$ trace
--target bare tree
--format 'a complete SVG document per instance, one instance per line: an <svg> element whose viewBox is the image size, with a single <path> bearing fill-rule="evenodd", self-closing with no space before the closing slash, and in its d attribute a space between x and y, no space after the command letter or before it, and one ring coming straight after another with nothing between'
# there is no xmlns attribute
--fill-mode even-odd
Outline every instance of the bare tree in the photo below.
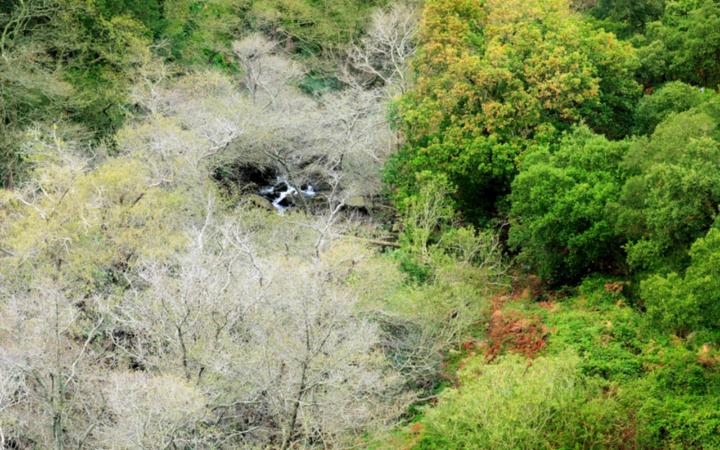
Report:
<svg viewBox="0 0 720 450"><path fill-rule="evenodd" d="M252 101L262 108L275 105L279 101L287 103L288 99L283 97L292 91L289 84L294 81L298 81L303 74L301 67L281 53L278 43L271 41L259 34L254 34L233 43L233 51L244 73L243 80L243 85L250 95Z"/></svg>
<svg viewBox="0 0 720 450"><path fill-rule="evenodd" d="M142 161L151 168L156 185L175 187L180 186L196 193L200 192L211 170L210 159L225 150L248 131L255 120L254 114L255 108L248 96L237 89L229 78L216 72L208 71L187 76L178 80L156 83L150 80L147 87L136 91L137 101L148 106L150 113L123 128L117 138L119 146L126 155Z"/></svg>
<svg viewBox="0 0 720 450"><path fill-rule="evenodd" d="M406 60L412 53L416 14L411 6L398 5L376 13L365 37L350 51L344 89L308 95L294 85L305 72L274 43L254 34L232 46L243 73L239 81L212 70L174 78L169 68L148 59L137 67L133 98L144 112L117 134L120 157L77 158L56 132L37 135L27 153L37 162L32 183L14 193L0 193L1 240L0 339L0 445L52 448L126 448L349 447L368 429L378 430L402 413L416 393L407 386L436 374L440 354L477 315L478 290L457 281L462 274L482 284L491 278L470 270L471 263L488 261L480 270L494 271L494 250L473 233L442 240L442 252L457 254L462 264L437 268L448 281L421 290L404 287L396 267L359 243L341 239L353 224L344 210L357 199L378 194L383 163L398 144L385 119L388 96L407 85ZM292 186L314 185L318 194L313 203L298 195L296 203L308 213L282 217L240 208L224 210L209 177L214 167L231 163L267 169ZM408 219L418 232L413 241L429 264L438 262L428 240L443 212L437 209L443 193L438 191L427 207ZM371 265L392 281L361 286L352 283Z"/></svg>
<svg viewBox="0 0 720 450"><path fill-rule="evenodd" d="M9 374L16 388L5 396L4 410L0 410L0 423L10 419L5 438L20 441L27 440L45 448L62 449L69 446L82 447L89 444L93 431L102 417L99 386L103 377L101 368L97 365L103 356L94 349L93 341L98 337L104 319L91 320L82 317L73 301L67 298L52 282L38 282L29 292L15 293L3 290L0 305L3 320L0 326L0 373Z"/></svg>
<svg viewBox="0 0 720 450"><path fill-rule="evenodd" d="M371 196L380 190L380 174L385 160L397 144L386 120L387 89L370 89L352 81L347 89L312 98L294 86L303 74L302 68L282 52L282 47L258 35L252 35L232 45L243 72L242 84L238 87L228 78L216 72L206 72L163 83L162 69L141 77L138 102L147 106L150 114L121 131L118 140L126 153L141 156L153 169L158 183L193 185L206 178L211 167L232 164L255 167L275 174L297 190L302 186L311 185L324 194L317 197L327 200L331 210L346 203L346 199ZM389 39L383 27L398 21L410 28L410 7L376 15L374 33L378 39ZM392 61L399 69L405 50L396 49ZM307 210L308 206L303 195L293 197L297 204Z"/></svg>
<svg viewBox="0 0 720 450"><path fill-rule="evenodd" d="M19 403L24 401L25 395L27 391L24 385L24 378L22 372L19 368L13 366L6 362L4 363L0 362L0 448L5 448L8 443L8 438L3 428L7 426L3 419L8 417L8 411Z"/></svg>
<svg viewBox="0 0 720 450"><path fill-rule="evenodd" d="M419 8L415 5L401 2L394 4L387 9L378 9L373 13L370 24L364 36L359 42L352 46L348 54L348 63L351 71L359 74L359 78L351 76L346 78L355 79L366 85L370 85L379 82L388 87L404 92L409 83L407 64L415 49L415 36L419 19Z"/></svg>
<svg viewBox="0 0 720 450"><path fill-rule="evenodd" d="M100 445L104 448L121 449L158 449L196 447L204 445L204 440L196 428L207 414L204 396L197 388L181 379L166 375L154 375L138 372L117 372L112 374L103 387L112 419L98 432Z"/></svg>
<svg viewBox="0 0 720 450"><path fill-rule="evenodd" d="M332 445L373 423L381 424L396 412L398 381L376 349L377 338L374 326L362 316L352 292L346 289L334 268L321 260L317 261L258 255L252 238L236 221L218 225L210 224L200 235L197 230L189 253L170 266L148 265L142 275L142 281L115 313L116 326L135 338L133 343L119 342L131 356L147 368L178 376L201 389L215 415L211 422L224 424L226 429L240 429L239 442L286 447L298 445Z"/></svg>

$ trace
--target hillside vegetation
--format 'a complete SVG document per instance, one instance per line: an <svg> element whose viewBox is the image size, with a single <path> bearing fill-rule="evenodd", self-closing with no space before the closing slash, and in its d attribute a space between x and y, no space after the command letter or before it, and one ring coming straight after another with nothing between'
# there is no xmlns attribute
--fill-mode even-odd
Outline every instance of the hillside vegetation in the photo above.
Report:
<svg viewBox="0 0 720 450"><path fill-rule="evenodd" d="M8 0L0 3L0 449L412 448L423 449L720 449L720 2L714 0L134 0Z"/></svg>

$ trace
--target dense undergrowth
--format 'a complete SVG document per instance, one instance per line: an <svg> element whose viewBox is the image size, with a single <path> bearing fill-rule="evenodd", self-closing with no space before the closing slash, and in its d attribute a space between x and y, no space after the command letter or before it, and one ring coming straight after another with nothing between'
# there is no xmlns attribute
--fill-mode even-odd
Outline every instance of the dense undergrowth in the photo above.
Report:
<svg viewBox="0 0 720 450"><path fill-rule="evenodd" d="M683 339L657 332L627 294L626 283L615 278L591 277L577 288L558 292L538 292L528 288L496 297L496 308L487 333L466 342L461 353L453 358L457 372L450 384L405 427L389 437L378 448L701 448L716 448L719 444L716 431L719 423L718 402L720 352L708 344L709 336L693 336Z"/></svg>

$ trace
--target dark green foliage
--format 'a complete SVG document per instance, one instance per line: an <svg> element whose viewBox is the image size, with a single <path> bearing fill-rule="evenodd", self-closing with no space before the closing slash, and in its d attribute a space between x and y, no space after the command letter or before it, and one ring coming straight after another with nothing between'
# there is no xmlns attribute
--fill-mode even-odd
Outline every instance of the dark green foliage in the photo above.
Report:
<svg viewBox="0 0 720 450"><path fill-rule="evenodd" d="M612 52L607 50L608 42L612 42L607 34L590 34L587 39L588 53L596 69L599 82L599 94L595 101L589 103L580 109L584 121L594 132L602 134L611 139L619 139L631 134L634 120L633 113L641 96L641 91L637 82L630 74L639 66L635 53L630 54L620 48Z"/></svg>
<svg viewBox="0 0 720 450"><path fill-rule="evenodd" d="M720 82L720 3L716 0L677 0L668 2L661 20L648 24L647 35L638 42L642 47L640 54L643 65L641 75L646 84L656 84L671 80L679 80L698 85L716 88Z"/></svg>
<svg viewBox="0 0 720 450"><path fill-rule="evenodd" d="M414 195L417 191L416 185L410 181L413 174L430 170L449 175L458 192L455 199L466 218L478 223L486 223L495 211L497 200L508 193L508 187L515 172L514 160L522 150L514 144L501 144L496 138L478 137L471 140L465 140L459 143L431 143L420 154L412 146L404 146L394 155L386 168L386 178L395 188L395 195L400 201L407 196Z"/></svg>
<svg viewBox="0 0 720 450"><path fill-rule="evenodd" d="M624 177L619 164L625 156L628 146L626 142L611 142L601 136L593 135L587 128L579 128L562 140L557 151L553 152L540 148L527 156L518 175L513 183L511 225L509 244L520 251L520 259L527 264L545 280L558 282L576 279L592 270L615 268L622 260L622 237L617 234L609 210L609 205L618 201Z"/></svg>
<svg viewBox="0 0 720 450"><path fill-rule="evenodd" d="M138 68L152 60L151 45L155 39L157 54L186 65L209 64L232 70L235 66L229 55L230 30L239 20L231 14L234 0L215 0L207 2L192 0L163 1L117 0L78 1L72 0L28 0L3 2L0 16L0 142L0 184L12 185L21 178L26 159L22 152L23 135L27 127L42 122L58 123L68 121L79 125L88 132L95 143L102 141L112 143L113 136L125 120L129 110L128 89L135 79Z"/></svg>
<svg viewBox="0 0 720 450"><path fill-rule="evenodd" d="M343 86L341 81L336 77L326 74L315 72L311 72L303 77L303 79L298 83L298 87L304 92L310 95L318 95L326 91L336 91L342 89Z"/></svg>
<svg viewBox="0 0 720 450"><path fill-rule="evenodd" d="M234 0L176 0L171 2L164 2L162 19L154 30L157 41L168 44L158 46L158 53L167 59L188 67L209 65L232 72L236 70L234 59L230 50L231 41L245 31L242 26L243 4Z"/></svg>
<svg viewBox="0 0 720 450"><path fill-rule="evenodd" d="M618 223L620 228L630 241L628 245L628 261L634 269L659 271L680 270L687 264L687 251L695 240L705 234L717 215L720 198L720 144L718 138L717 99L702 107L673 115L660 124L650 138L642 138L634 142L623 163L630 175L623 189Z"/></svg>
<svg viewBox="0 0 720 450"><path fill-rule="evenodd" d="M639 103L635 113L635 134L646 135L652 134L658 124L667 118L670 114L682 112L690 109L699 105L715 94L710 91L704 92L699 88L689 85L679 81L674 81L664 85L651 95L647 95L642 98Z"/></svg>
<svg viewBox="0 0 720 450"><path fill-rule="evenodd" d="M510 224L508 243L525 269L551 283L574 283L584 278L575 297L557 301L549 291L542 309L528 301L519 306L545 318L548 333L545 357L517 374L511 357L490 365L471 358L460 372L459 387L445 391L415 427L416 448L720 448L720 227L720 100L715 90L720 82L720 3L715 0L668 0L574 2L592 16L592 25L614 31L635 43L641 63L638 74L648 94L639 101L635 81L617 68L638 68L629 53L621 65L611 54L600 55L605 36L585 33L580 39L599 81L593 99L575 104L545 102L536 110L523 94L531 90L524 79L502 64L522 53L525 73L533 71L532 52L522 47L523 32L534 29L531 22L520 32L504 15L529 23L533 14L511 14L523 6L512 2L451 3L438 0L426 6L424 43L417 58L417 87L395 105L399 126L407 141L387 167L387 177L399 198L418 198L415 173L443 174L458 190L452 198L462 217L485 223L504 219L497 199L505 198ZM546 383L557 388L535 403L536 364L548 370L570 352L577 356L572 365L573 389L565 390L567 378L558 377ZM541 428L528 411L554 412ZM530 39L537 48L547 43L540 32ZM490 39L498 22L506 34L500 39ZM521 115L519 106L537 115ZM492 25L480 26L494 13ZM497 392L504 392L503 403L496 401ZM585 80L578 76L573 86L581 86ZM503 83L493 83L502 72ZM491 52L491 64L482 58ZM542 4L552 11L552 1Z"/></svg>
<svg viewBox="0 0 720 450"><path fill-rule="evenodd" d="M111 15L112 11L104 9L102 4L64 0L29 0L20 2L9 2L0 16L0 27L3 31L0 49L0 96L2 100L0 130L4 152L0 164L3 184L11 185L21 176L24 158L21 152L24 130L33 123L72 121L86 129L98 140L111 136L117 129L124 118L125 93L133 68L145 57L150 40L150 34L147 28L124 11L122 15Z"/></svg>
<svg viewBox="0 0 720 450"><path fill-rule="evenodd" d="M594 7L588 11L591 15L599 20L601 25L610 31L624 37L643 32L647 23L658 19L662 14L664 6L665 0L636 0L632 1L622 0L598 0Z"/></svg>
<svg viewBox="0 0 720 450"><path fill-rule="evenodd" d="M704 345L702 340L684 341L670 339L645 321L642 313L625 305L627 299L615 289L619 282L611 278L594 277L585 280L580 287L580 295L561 302L547 315L547 326L554 330L549 340L548 352L553 355L573 349L581 358L579 367L589 384L594 379L606 386L607 396L603 398L603 406L596 410L596 421L614 409L626 425L621 429L610 429L611 433L621 432L624 443L639 448L718 448L720 433L720 371L718 367L720 360L710 346Z"/></svg>
<svg viewBox="0 0 720 450"><path fill-rule="evenodd" d="M642 295L647 307L650 318L659 326L683 335L700 328L720 328L720 230L712 229L707 236L695 242L690 253L692 261L683 277L675 272L666 276L654 275L642 283Z"/></svg>
<svg viewBox="0 0 720 450"><path fill-rule="evenodd" d="M715 396L701 395L669 395L661 388L653 386L644 391L639 391L635 394L644 396L635 414L640 426L638 439L643 448L694 448L711 449L720 448L720 399ZM633 386L627 389L639 389Z"/></svg>
<svg viewBox="0 0 720 450"><path fill-rule="evenodd" d="M97 8L105 18L110 19L116 16L129 16L141 23L149 30L156 32L161 29L164 16L164 6L167 0L96 0Z"/></svg>

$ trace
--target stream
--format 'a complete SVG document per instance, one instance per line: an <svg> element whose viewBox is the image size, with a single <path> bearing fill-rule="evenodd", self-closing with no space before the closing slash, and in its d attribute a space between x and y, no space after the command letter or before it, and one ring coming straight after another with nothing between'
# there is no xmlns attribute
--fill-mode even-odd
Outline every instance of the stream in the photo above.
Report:
<svg viewBox="0 0 720 450"><path fill-rule="evenodd" d="M308 184L303 188L298 189L291 185L284 177L278 177L275 184L261 188L257 193L271 201L272 205L279 214L284 214L288 209L292 208L295 202L294 199L296 196L301 195L306 199L314 198L317 194L312 185Z"/></svg>

